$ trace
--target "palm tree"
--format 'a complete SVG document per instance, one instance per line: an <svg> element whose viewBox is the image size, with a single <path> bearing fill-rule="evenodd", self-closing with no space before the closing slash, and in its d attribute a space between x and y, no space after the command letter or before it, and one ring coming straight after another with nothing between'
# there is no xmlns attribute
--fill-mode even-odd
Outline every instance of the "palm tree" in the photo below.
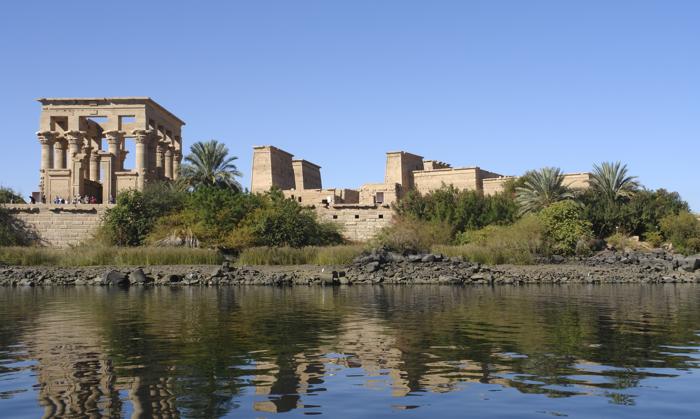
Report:
<svg viewBox="0 0 700 419"><path fill-rule="evenodd" d="M227 187L239 191L243 189L235 177L241 177L242 173L237 168L233 162L238 158L234 156L228 157L229 151L225 144L212 140L205 142L197 142L192 145L190 151L191 153L184 158L186 162L181 168L181 173L182 177L190 186L195 188L199 186L206 185Z"/></svg>
<svg viewBox="0 0 700 419"><path fill-rule="evenodd" d="M604 162L599 166L594 164L594 168L591 181L591 187L605 198L609 202L614 202L628 198L635 194L640 186L635 176L628 176L627 165L622 165L619 161L614 163Z"/></svg>
<svg viewBox="0 0 700 419"><path fill-rule="evenodd" d="M563 200L574 198L570 189L564 185L564 176L559 168L546 167L538 170L528 172L523 178L522 186L516 188L516 201L520 207L519 211L521 215L526 213L538 211L553 203Z"/></svg>

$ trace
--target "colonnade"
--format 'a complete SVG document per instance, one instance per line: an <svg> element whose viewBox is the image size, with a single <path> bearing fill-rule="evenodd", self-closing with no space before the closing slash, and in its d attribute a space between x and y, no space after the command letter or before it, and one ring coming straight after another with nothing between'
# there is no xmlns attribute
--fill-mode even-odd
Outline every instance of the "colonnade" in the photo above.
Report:
<svg viewBox="0 0 700 419"><path fill-rule="evenodd" d="M86 180L94 182L102 182L103 197L110 199L116 195L116 177L121 173L137 174L135 187L142 191L146 182L152 180L175 180L178 176L182 156L179 146L174 139L166 138L154 130L134 130L130 133L115 130L103 132L99 130L92 135L87 131L42 131L37 133L41 148L41 191L46 196L46 182L48 171L56 169L71 169L71 183L75 194L82 194ZM135 142L135 167L130 171L125 171L124 162L128 153L125 146L127 138L133 138ZM106 138L107 151L102 150L102 138Z"/></svg>

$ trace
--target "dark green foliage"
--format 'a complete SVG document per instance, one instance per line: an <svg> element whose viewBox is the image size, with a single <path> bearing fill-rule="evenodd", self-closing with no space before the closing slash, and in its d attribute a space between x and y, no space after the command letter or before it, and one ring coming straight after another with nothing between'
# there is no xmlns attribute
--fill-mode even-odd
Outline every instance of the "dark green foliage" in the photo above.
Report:
<svg viewBox="0 0 700 419"><path fill-rule="evenodd" d="M204 186L214 186L232 189L236 191L242 191L240 183L235 178L243 176L234 163L237 157L233 156L228 156L229 151L226 145L215 140L211 140L206 142L197 142L192 145L190 151L192 152L185 157L185 163L181 168L182 180L194 189Z"/></svg>
<svg viewBox="0 0 700 419"><path fill-rule="evenodd" d="M479 229L492 224L503 225L513 223L517 217L517 206L511 194L497 194L493 196L485 196L480 192L464 190L459 190L450 185L424 195L417 192L409 192L395 207L398 215L424 221L444 223L452 227L453 233L461 232L467 230Z"/></svg>
<svg viewBox="0 0 700 419"><path fill-rule="evenodd" d="M685 211L675 215L669 215L663 218L660 223L661 230L666 238L673 244L675 250L685 254L700 253L700 223L695 215Z"/></svg>
<svg viewBox="0 0 700 419"><path fill-rule="evenodd" d="M0 207L0 246L11 246L26 245L30 240L26 230L20 221L11 215L12 214L4 208Z"/></svg>
<svg viewBox="0 0 700 419"><path fill-rule="evenodd" d="M13 189L5 187L0 187L0 204L17 203L25 203L25 200L16 192Z"/></svg>
<svg viewBox="0 0 700 419"><path fill-rule="evenodd" d="M576 253L579 242L587 242L592 236L591 224L585 217L584 211L580 204L573 201L568 200L554 203L545 208L537 214L538 218L542 221L544 228L544 236L549 248L553 253L563 255L572 255Z"/></svg>
<svg viewBox="0 0 700 419"><path fill-rule="evenodd" d="M593 189L591 189L580 195L579 200L584 204L586 218L591 221L595 235L601 238L607 237L619 231L631 235L645 237L648 232L654 232L659 230L661 219L667 216L690 210L687 202L683 201L677 192L669 192L664 189L652 190L639 190L626 201L611 201Z"/></svg>
<svg viewBox="0 0 700 419"><path fill-rule="evenodd" d="M296 247L338 244L344 242L335 224L325 223L319 223L314 212L309 209L301 207L296 201L284 198L280 191L273 191L263 196L259 197L257 202L260 206L244 218L237 229L232 232L230 244L234 247L243 247L247 245L262 246L285 246Z"/></svg>
<svg viewBox="0 0 700 419"><path fill-rule="evenodd" d="M104 234L112 244L123 246L135 246L142 245L146 237L154 227L158 218L182 208L185 198L185 192L165 183L154 183L145 188L144 192L131 190L123 192L118 195L115 207L109 209L106 213L104 223Z"/></svg>

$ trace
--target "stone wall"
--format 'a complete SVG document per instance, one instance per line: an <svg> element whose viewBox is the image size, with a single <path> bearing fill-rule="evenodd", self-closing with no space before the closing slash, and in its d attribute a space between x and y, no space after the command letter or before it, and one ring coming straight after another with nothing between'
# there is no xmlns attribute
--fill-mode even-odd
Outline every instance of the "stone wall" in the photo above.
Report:
<svg viewBox="0 0 700 419"><path fill-rule="evenodd" d="M586 189L590 186L591 174L589 173L575 173L571 174L564 174L564 180L563 184L571 188L578 189Z"/></svg>
<svg viewBox="0 0 700 419"><path fill-rule="evenodd" d="M23 222L30 232L36 234L41 245L52 247L67 247L77 245L92 237L99 227L105 211L110 205L89 205L85 204L47 205L18 204L6 207L15 218Z"/></svg>
<svg viewBox="0 0 700 419"><path fill-rule="evenodd" d="M348 240L355 242L365 242L372 239L378 232L382 228L390 224L394 215L394 211L388 206L337 205L336 206L322 207L315 208L320 220L332 222L338 224L341 228L344 237Z"/></svg>

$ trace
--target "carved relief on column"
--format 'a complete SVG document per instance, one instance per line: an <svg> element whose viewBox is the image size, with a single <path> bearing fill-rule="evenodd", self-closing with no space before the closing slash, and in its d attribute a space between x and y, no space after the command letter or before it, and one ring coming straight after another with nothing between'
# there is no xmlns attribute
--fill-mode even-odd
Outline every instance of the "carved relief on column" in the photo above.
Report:
<svg viewBox="0 0 700 419"><path fill-rule="evenodd" d="M132 133L135 139L135 166L134 170L138 173L137 184L137 190L143 190L145 183L145 177L148 169L147 165L150 158L148 154L149 145L152 134L151 130L134 130Z"/></svg>
<svg viewBox="0 0 700 419"><path fill-rule="evenodd" d="M54 144L54 151L53 168L58 169L66 169L66 156L67 142L65 138L61 137L57 137Z"/></svg>
<svg viewBox="0 0 700 419"><path fill-rule="evenodd" d="M121 142L123 137L123 133L119 131L114 130L104 132L108 145L108 152L112 154L114 160L112 164L112 169L116 171L120 171L119 163L121 160L120 156L121 152Z"/></svg>
<svg viewBox="0 0 700 419"><path fill-rule="evenodd" d="M36 132L41 145L41 155L40 178L40 183L39 185L42 196L46 196L45 186L46 171L53 168L53 157L54 151L53 146L58 133L50 131Z"/></svg>
<svg viewBox="0 0 700 419"><path fill-rule="evenodd" d="M165 174L165 152L167 145L166 141L160 140L156 143L156 172L158 177L162 178Z"/></svg>
<svg viewBox="0 0 700 419"><path fill-rule="evenodd" d="M173 180L173 146L168 145L165 150L164 157L164 161L165 165L164 170L164 174L165 178Z"/></svg>
<svg viewBox="0 0 700 419"><path fill-rule="evenodd" d="M99 182L100 178L100 154L101 150L94 150L90 155L90 173L89 177L91 181Z"/></svg>
<svg viewBox="0 0 700 419"><path fill-rule="evenodd" d="M179 178L180 174L180 167L182 156L181 151L176 149L173 153L173 179L176 180Z"/></svg>
<svg viewBox="0 0 700 419"><path fill-rule="evenodd" d="M74 130L72 131L67 131L64 135L68 142L69 148L69 155L71 159L79 153L80 153L83 145L84 131L79 131Z"/></svg>

